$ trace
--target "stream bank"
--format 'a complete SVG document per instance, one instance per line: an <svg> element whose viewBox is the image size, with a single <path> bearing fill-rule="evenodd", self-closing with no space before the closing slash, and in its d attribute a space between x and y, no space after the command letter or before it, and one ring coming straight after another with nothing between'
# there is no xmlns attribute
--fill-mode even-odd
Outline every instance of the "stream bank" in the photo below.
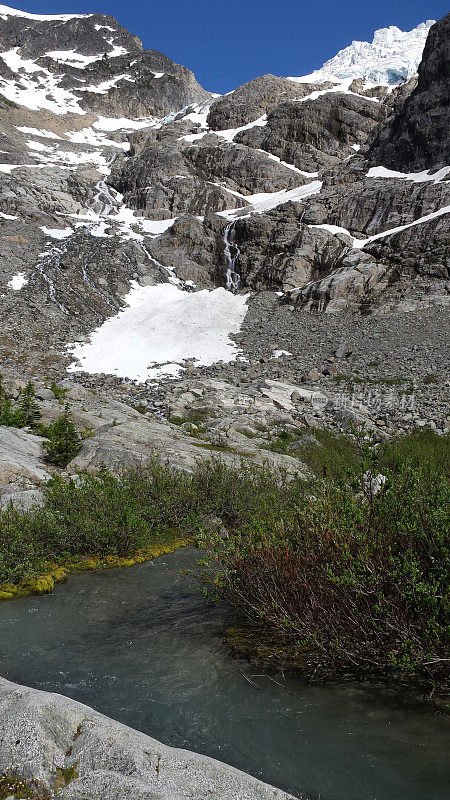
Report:
<svg viewBox="0 0 450 800"><path fill-rule="evenodd" d="M65 695L171 746L193 750L223 761L298 797L326 800L374 800L379 797L394 797L399 800L443 800L448 784L447 754L450 747L449 721L402 697L391 698L379 690L355 685L309 685L294 676L266 675L264 671L235 660L218 647L219 636L227 621L224 609L206 604L201 594L179 572L196 566L197 553L186 547L173 555L127 569L114 569L71 576L66 586L57 585L52 595L22 598L0 605L1 673L8 680Z"/></svg>

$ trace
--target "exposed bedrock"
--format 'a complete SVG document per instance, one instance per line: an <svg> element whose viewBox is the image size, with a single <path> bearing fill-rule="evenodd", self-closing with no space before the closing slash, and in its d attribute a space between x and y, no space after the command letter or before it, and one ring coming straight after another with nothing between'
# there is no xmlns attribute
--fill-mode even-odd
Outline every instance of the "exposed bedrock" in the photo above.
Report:
<svg viewBox="0 0 450 800"><path fill-rule="evenodd" d="M267 288L285 290L306 284L316 274L327 272L335 267L339 259L348 246L344 241L323 230L312 229L301 223L303 209L297 204L289 203L280 208L263 215L255 215L237 220L234 226L234 233L240 252L239 256L238 271L241 277L241 285L257 289Z"/></svg>
<svg viewBox="0 0 450 800"><path fill-rule="evenodd" d="M66 800L118 800L136 800L209 800L214 796L229 800L288 800L291 796L221 762L189 751L169 747L148 736L100 714L87 706L62 696L20 686L0 678L0 772L23 780L33 793L50 798L57 790L57 796Z"/></svg>
<svg viewBox="0 0 450 800"><path fill-rule="evenodd" d="M172 130L155 131L145 137L133 137L131 157L118 159L107 182L124 195L125 203L142 212L144 216L156 219L171 218L180 214L202 215L211 210L218 212L227 209L237 208L246 204L245 195L251 193L270 192L301 185L306 181L302 176L271 159L265 154L243 145L228 144L208 142L186 146L186 142L180 141L180 126L173 126Z"/></svg>
<svg viewBox="0 0 450 800"><path fill-rule="evenodd" d="M380 164L396 170L413 171L438 168L450 164L450 13L430 28L419 70L418 85L405 102L374 135L367 156L371 164L376 165Z"/></svg>
<svg viewBox="0 0 450 800"><path fill-rule="evenodd" d="M369 133L385 116L386 111L382 104L358 96L336 92L326 94L314 100L306 100L302 102L284 102L268 115L267 126L255 127L237 134L234 140L272 153L282 160L303 170L313 172L333 165L343 158L355 154L354 146L361 146L365 141Z"/></svg>
<svg viewBox="0 0 450 800"><path fill-rule="evenodd" d="M445 181L435 184L431 181L416 183L410 180L402 180L378 178L361 178L353 183L338 183L325 186L319 195L312 197L303 204L302 222L309 224L327 224L340 226L357 235L369 236L404 225L438 210L450 204L450 183ZM363 174L367 173L367 164L363 164Z"/></svg>
<svg viewBox="0 0 450 800"><path fill-rule="evenodd" d="M303 83L299 84L282 77L266 74L238 87L235 91L216 100L211 107L207 120L209 126L214 130L221 130L239 127L250 123L273 110L279 104L289 99L306 97L318 87L313 84ZM332 82L320 86L324 89L332 87Z"/></svg>

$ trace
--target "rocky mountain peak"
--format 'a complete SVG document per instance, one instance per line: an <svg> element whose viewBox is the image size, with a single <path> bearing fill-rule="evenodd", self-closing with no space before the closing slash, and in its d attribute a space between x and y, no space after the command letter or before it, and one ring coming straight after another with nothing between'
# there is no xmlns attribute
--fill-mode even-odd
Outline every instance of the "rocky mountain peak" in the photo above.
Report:
<svg viewBox="0 0 450 800"><path fill-rule="evenodd" d="M143 51L141 40L118 24L112 16L99 14L43 16L19 12L1 5L0 22L0 92L9 100L34 110L45 109L57 114L73 113L82 115L91 110L108 112L120 116L163 116L187 105L211 97L199 85L190 71L154 50Z"/></svg>
<svg viewBox="0 0 450 800"><path fill-rule="evenodd" d="M301 341L306 324L318 342L326 342L332 316L343 314L351 328L364 328L366 317L379 325L386 308L415 307L417 295L433 309L445 301L449 266L446 227L450 205L449 191L447 50L448 22L424 23L406 34L393 27L377 31L372 43L353 43L309 77L292 79L266 74L221 97L204 91L191 71L156 50L144 50L138 38L102 14L40 16L0 7L0 293L6 325L0 343L1 368L60 378L70 366L71 375L109 373L118 382L178 379L187 367L214 371L216 362L233 363L244 353L255 381L263 377L273 350L292 353L303 363ZM429 30L418 80L404 81L416 68ZM261 338L252 330L257 294L262 296L256 318ZM280 344L278 330L291 331ZM303 374L292 361L296 380ZM245 331L238 347L233 339ZM280 362L280 377L289 368Z"/></svg>

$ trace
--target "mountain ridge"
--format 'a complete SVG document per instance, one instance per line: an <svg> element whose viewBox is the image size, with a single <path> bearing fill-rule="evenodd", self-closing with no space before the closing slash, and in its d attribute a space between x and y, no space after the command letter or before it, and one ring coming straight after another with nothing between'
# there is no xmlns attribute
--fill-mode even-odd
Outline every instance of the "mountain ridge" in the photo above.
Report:
<svg viewBox="0 0 450 800"><path fill-rule="evenodd" d="M156 411L188 373L209 381L225 375L232 385L245 362L249 388L268 377L300 382L311 372L313 384L333 394L333 346L328 336L353 339L354 361L371 382L396 379L395 366L381 354L392 349L419 384L429 370L440 371L439 348L418 330L416 337L429 356L411 366L408 351L412 327L434 318L439 328L448 298L448 138L433 137L420 109L426 100L430 123L444 131L449 107L441 88L446 62L447 21L431 25L419 76L394 86L368 85L363 78L351 76L312 83L265 75L222 97L204 91L191 72L156 51L143 51L138 39L102 14L51 20L31 19L16 41L22 17L0 15L0 227L2 319L0 350L4 373L16 379L19 370L36 379L70 379L129 393L129 400L141 399ZM446 427L440 384L430 384L416 420L429 413L428 398L432 394L436 424ZM132 371L117 349L122 337L139 353ZM407 108L414 149L390 133L393 126L402 131ZM363 341L365 329L379 331L371 344L372 358ZM404 414L397 409L388 425L408 427ZM322 416L317 412L318 425L338 424L336 414ZM166 348L164 339L181 340L183 348ZM142 308L143 320L137 325L131 306ZM412 38L424 38L428 23L421 24ZM365 408L372 425L378 419L375 409ZM431 154L426 164L418 158L419 148ZM118 338L101 337L117 326ZM295 354L272 359L272 351ZM305 329L310 330L308 344L302 344Z"/></svg>

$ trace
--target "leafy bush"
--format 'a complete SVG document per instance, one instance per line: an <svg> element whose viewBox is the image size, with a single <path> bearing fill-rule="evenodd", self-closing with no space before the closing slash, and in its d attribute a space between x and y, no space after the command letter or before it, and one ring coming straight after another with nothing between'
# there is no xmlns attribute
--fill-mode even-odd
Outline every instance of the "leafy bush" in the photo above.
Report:
<svg viewBox="0 0 450 800"><path fill-rule="evenodd" d="M441 473L403 465L397 472L389 472L385 487L375 496L365 497L358 476L352 481L314 481L297 501L294 516L264 519L234 532L228 540L202 538L202 544L209 552L203 577L207 584L246 621L278 632L281 641L287 639L310 651L310 671L328 675L345 672L364 674L393 672L431 675L443 672L445 667L450 551L448 538L450 493L448 484Z"/></svg>

